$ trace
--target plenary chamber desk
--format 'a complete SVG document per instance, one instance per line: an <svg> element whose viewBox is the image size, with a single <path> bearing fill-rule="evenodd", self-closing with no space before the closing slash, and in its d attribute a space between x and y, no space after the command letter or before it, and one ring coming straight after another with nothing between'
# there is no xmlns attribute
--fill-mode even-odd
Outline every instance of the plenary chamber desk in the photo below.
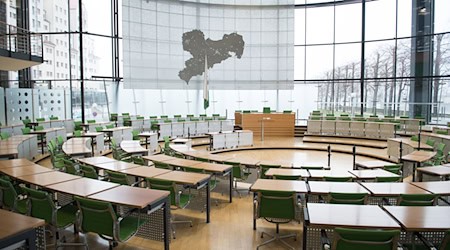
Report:
<svg viewBox="0 0 450 250"><path fill-rule="evenodd" d="M263 136L289 136L293 137L295 128L295 113L245 113L235 112L235 125L239 126L244 130L251 130L255 136L262 136L262 128L264 128L264 132Z"/></svg>

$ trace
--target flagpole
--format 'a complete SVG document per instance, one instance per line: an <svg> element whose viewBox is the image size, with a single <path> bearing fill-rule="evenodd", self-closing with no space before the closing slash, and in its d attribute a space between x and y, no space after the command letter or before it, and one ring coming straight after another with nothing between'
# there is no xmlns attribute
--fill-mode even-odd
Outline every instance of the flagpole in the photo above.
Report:
<svg viewBox="0 0 450 250"><path fill-rule="evenodd" d="M206 115L206 110L209 106L209 93L208 72L208 68L207 55L205 52L205 61L204 78L203 94L204 104L204 112Z"/></svg>

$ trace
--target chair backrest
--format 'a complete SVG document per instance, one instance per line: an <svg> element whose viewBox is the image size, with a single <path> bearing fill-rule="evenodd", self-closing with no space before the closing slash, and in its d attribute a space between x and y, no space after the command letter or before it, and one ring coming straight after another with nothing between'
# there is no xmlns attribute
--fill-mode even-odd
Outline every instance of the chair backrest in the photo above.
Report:
<svg viewBox="0 0 450 250"><path fill-rule="evenodd" d="M270 107L263 107L263 113L271 113L271 111Z"/></svg>
<svg viewBox="0 0 450 250"><path fill-rule="evenodd" d="M0 207L9 209L10 210L15 211L17 206L17 201L18 195L11 182L5 179L0 178Z"/></svg>
<svg viewBox="0 0 450 250"><path fill-rule="evenodd" d="M395 174L401 174L402 164L392 164L390 165L386 165L382 168L385 170Z"/></svg>
<svg viewBox="0 0 450 250"><path fill-rule="evenodd" d="M426 144L432 147L434 147L436 141L429 138L426 140Z"/></svg>
<svg viewBox="0 0 450 250"><path fill-rule="evenodd" d="M77 203L80 213L80 217L79 226L83 232L91 232L96 233L100 235L116 238L114 234L114 227L116 226L117 218L116 213L115 213L111 204L107 202L98 201L79 197L75 196L74 199Z"/></svg>
<svg viewBox="0 0 450 250"><path fill-rule="evenodd" d="M129 180L128 182L128 177L126 174L112 171L105 170L107 171L105 171L107 175L108 181L122 185L130 185Z"/></svg>
<svg viewBox="0 0 450 250"><path fill-rule="evenodd" d="M336 193L332 192L330 193L329 194L329 203L336 204L350 204L363 205L367 203L367 198L368 194L366 193Z"/></svg>
<svg viewBox="0 0 450 250"><path fill-rule="evenodd" d="M413 141L419 141L419 137L417 135L413 135L410 139Z"/></svg>
<svg viewBox="0 0 450 250"><path fill-rule="evenodd" d="M390 177L376 177L376 182L400 182L402 181L402 177L401 176L397 177L393 176L388 176Z"/></svg>
<svg viewBox="0 0 450 250"><path fill-rule="evenodd" d="M98 175L96 170L91 166L87 165L80 165L80 169L82 173L83 176L89 178L94 179L98 179Z"/></svg>
<svg viewBox="0 0 450 250"><path fill-rule="evenodd" d="M96 127L95 128L96 132L102 132L103 131L103 127L102 126L98 126Z"/></svg>
<svg viewBox="0 0 450 250"><path fill-rule="evenodd" d="M70 174L77 175L79 174L77 169L76 167L76 163L71 160L65 159L63 159L66 171L66 172Z"/></svg>
<svg viewBox="0 0 450 250"><path fill-rule="evenodd" d="M264 164L260 164L261 171L260 174L260 178L266 179L268 177L264 174L271 168L280 168L281 166L282 165L278 165Z"/></svg>
<svg viewBox="0 0 450 250"><path fill-rule="evenodd" d="M132 160L134 164L136 164L144 166L146 165L145 162L145 160L141 157L132 157Z"/></svg>
<svg viewBox="0 0 450 250"><path fill-rule="evenodd" d="M45 118L36 118L36 120L37 122L41 122L45 121Z"/></svg>
<svg viewBox="0 0 450 250"><path fill-rule="evenodd" d="M82 121L74 121L74 130L82 130L82 125L81 127Z"/></svg>
<svg viewBox="0 0 450 250"><path fill-rule="evenodd" d="M23 135L26 135L30 133L31 132L31 128L25 127L21 129Z"/></svg>
<svg viewBox="0 0 450 250"><path fill-rule="evenodd" d="M436 150L437 152L436 156L441 156L445 153L443 153L446 146L447 145L443 143L439 143Z"/></svg>
<svg viewBox="0 0 450 250"><path fill-rule="evenodd" d="M110 121L117 121L118 119L118 114L116 113L111 113L110 116Z"/></svg>
<svg viewBox="0 0 450 250"><path fill-rule="evenodd" d="M204 170L199 168L185 167L183 167L183 170L186 172L200 173L204 173Z"/></svg>
<svg viewBox="0 0 450 250"><path fill-rule="evenodd" d="M448 135L448 131L446 130L437 130L436 133L442 135Z"/></svg>
<svg viewBox="0 0 450 250"><path fill-rule="evenodd" d="M45 130L43 129L45 128L41 125L37 126L35 126L34 130L37 131Z"/></svg>
<svg viewBox="0 0 450 250"><path fill-rule="evenodd" d="M352 177L348 176L350 177L339 177L329 176L325 176L323 177L324 181L337 182L350 182L352 181Z"/></svg>
<svg viewBox="0 0 450 250"><path fill-rule="evenodd" d="M170 181L163 180L151 178L146 178L147 186L148 187L152 189L168 191L170 192L170 195L171 205L177 206L178 202L177 198L178 199L176 191L176 185L174 182Z"/></svg>
<svg viewBox="0 0 450 250"><path fill-rule="evenodd" d="M56 226L56 206L53 201L51 195L44 191L33 189L27 187L23 187L23 189L28 196L29 210L30 216L42 219L51 224Z"/></svg>
<svg viewBox="0 0 450 250"><path fill-rule="evenodd" d="M334 228L334 234L332 248L330 249L337 250L354 250L358 249L373 250L393 250L397 249L397 246L400 235L400 230L373 230L361 229L339 228Z"/></svg>
<svg viewBox="0 0 450 250"><path fill-rule="evenodd" d="M140 138L139 137L140 131L136 130L132 130L132 139L135 140L139 140Z"/></svg>
<svg viewBox="0 0 450 250"><path fill-rule="evenodd" d="M162 162L154 162L156 168L167 169L171 169L169 164Z"/></svg>
<svg viewBox="0 0 450 250"><path fill-rule="evenodd" d="M258 203L258 207L257 211L258 217L262 217L268 219L270 222L270 219L281 219L292 220L296 218L296 194L293 192L269 191L262 191L257 194Z"/></svg>
<svg viewBox="0 0 450 250"><path fill-rule="evenodd" d="M10 136L10 134L6 132L1 132L0 135L1 139L4 140L8 139Z"/></svg>
<svg viewBox="0 0 450 250"><path fill-rule="evenodd" d="M58 120L59 118L55 116L51 116L49 119L49 120L54 121L54 120Z"/></svg>
<svg viewBox="0 0 450 250"><path fill-rule="evenodd" d="M399 198L398 199L397 204L401 206L433 206L436 204L436 200L437 196L434 194L400 194Z"/></svg>
<svg viewBox="0 0 450 250"><path fill-rule="evenodd" d="M73 137L81 137L82 135L82 131L80 130L75 130L73 135L75 136Z"/></svg>
<svg viewBox="0 0 450 250"><path fill-rule="evenodd" d="M109 124L105 126L107 129L111 129L114 128L114 124Z"/></svg>
<svg viewBox="0 0 450 250"><path fill-rule="evenodd" d="M302 176L298 175L294 176L295 175L273 175L274 179L285 180L300 180L298 179Z"/></svg>
<svg viewBox="0 0 450 250"><path fill-rule="evenodd" d="M32 121L29 119L22 119L22 123L26 126Z"/></svg>
<svg viewBox="0 0 450 250"><path fill-rule="evenodd" d="M283 110L283 113L286 113L284 114L288 113L292 113L292 110Z"/></svg>
<svg viewBox="0 0 450 250"><path fill-rule="evenodd" d="M96 123L96 120L87 120L88 125L89 124Z"/></svg>

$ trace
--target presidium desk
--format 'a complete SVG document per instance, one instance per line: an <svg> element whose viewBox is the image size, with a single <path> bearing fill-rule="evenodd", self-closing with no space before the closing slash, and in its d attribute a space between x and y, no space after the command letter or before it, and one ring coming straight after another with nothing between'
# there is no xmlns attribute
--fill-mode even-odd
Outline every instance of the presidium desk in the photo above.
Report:
<svg viewBox="0 0 450 250"><path fill-rule="evenodd" d="M245 113L235 112L235 125L239 126L244 130L249 130L253 131L254 136L289 136L293 137L295 128L295 113Z"/></svg>

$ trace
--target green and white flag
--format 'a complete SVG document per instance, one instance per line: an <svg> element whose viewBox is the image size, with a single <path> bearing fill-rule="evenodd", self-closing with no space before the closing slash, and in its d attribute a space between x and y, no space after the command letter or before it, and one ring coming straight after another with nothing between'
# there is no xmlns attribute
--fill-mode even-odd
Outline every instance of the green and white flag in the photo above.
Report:
<svg viewBox="0 0 450 250"><path fill-rule="evenodd" d="M209 94L208 77L208 70L207 55L205 55L205 61L204 78L203 94L204 102L204 109L206 110L209 106Z"/></svg>

